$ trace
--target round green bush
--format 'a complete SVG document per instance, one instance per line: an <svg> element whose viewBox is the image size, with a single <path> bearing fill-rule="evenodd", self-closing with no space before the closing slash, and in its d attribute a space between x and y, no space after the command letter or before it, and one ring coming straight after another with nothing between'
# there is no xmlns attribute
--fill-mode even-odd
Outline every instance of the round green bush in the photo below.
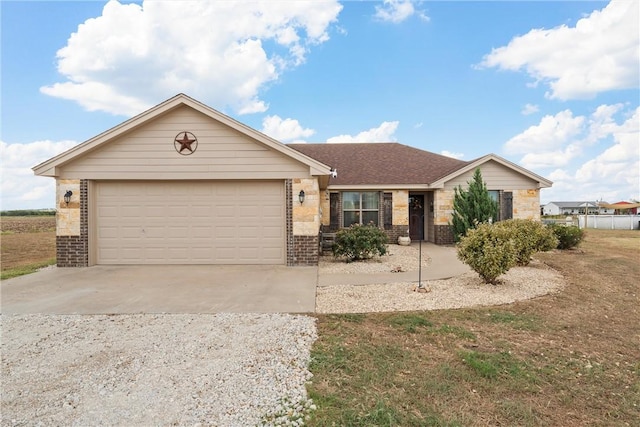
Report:
<svg viewBox="0 0 640 427"><path fill-rule="evenodd" d="M340 230L336 234L335 242L332 248L333 255L336 257L345 257L348 263L349 262L371 258L376 255L383 255L387 253L388 237L384 231L373 224L365 225L354 224L348 228Z"/></svg>
<svg viewBox="0 0 640 427"><path fill-rule="evenodd" d="M556 248L558 244L558 240L552 231L546 227L541 222L525 219L509 219L495 224L495 226L504 228L515 245L516 255L516 264L520 266L525 266L530 263L532 255L537 252L549 251Z"/></svg>
<svg viewBox="0 0 640 427"><path fill-rule="evenodd" d="M491 224L480 224L477 228L468 230L467 235L461 238L457 246L457 255L459 259L471 267L486 283L497 284L497 277L505 273L511 268L516 265L517 256L516 245L511 237L512 233L507 227L497 227Z"/></svg>
<svg viewBox="0 0 640 427"><path fill-rule="evenodd" d="M557 248L563 250L570 249L578 246L584 238L584 231L575 225L566 225L553 223L547 226L554 234L558 241Z"/></svg>

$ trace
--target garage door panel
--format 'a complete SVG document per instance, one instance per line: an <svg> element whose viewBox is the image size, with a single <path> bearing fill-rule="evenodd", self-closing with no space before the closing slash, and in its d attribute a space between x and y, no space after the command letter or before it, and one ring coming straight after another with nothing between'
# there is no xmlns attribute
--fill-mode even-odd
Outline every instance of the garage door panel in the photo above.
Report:
<svg viewBox="0 0 640 427"><path fill-rule="evenodd" d="M97 264L283 264L285 260L284 244L285 240L284 186L282 182L98 182L96 188L96 208Z"/></svg>
<svg viewBox="0 0 640 427"><path fill-rule="evenodd" d="M264 227L262 231L262 234L263 238L273 238L277 239L280 238L280 234L281 232L280 228L274 227Z"/></svg>
<svg viewBox="0 0 640 427"><path fill-rule="evenodd" d="M215 238L220 239L232 239L237 236L237 233L238 231L236 227L232 227L228 226L227 227L219 226L214 229L214 233ZM240 228L240 232L245 229L244 228Z"/></svg>

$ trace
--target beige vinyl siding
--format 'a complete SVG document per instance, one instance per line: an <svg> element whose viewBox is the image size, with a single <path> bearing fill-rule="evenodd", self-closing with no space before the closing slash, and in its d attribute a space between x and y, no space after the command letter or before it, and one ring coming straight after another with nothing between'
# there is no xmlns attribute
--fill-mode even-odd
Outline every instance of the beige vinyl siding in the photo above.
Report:
<svg viewBox="0 0 640 427"><path fill-rule="evenodd" d="M301 178L309 177L309 167L281 153L269 148L245 135L188 107L182 106L159 117L153 121L118 138L103 147L87 153L82 157L63 166L60 171L60 178L68 177L99 180L116 179L152 179L181 180L204 179L212 180L221 179L270 179ZM193 133L198 140L196 152L190 155L181 155L174 149L174 140L178 133L186 131Z"/></svg>
<svg viewBox="0 0 640 427"><path fill-rule="evenodd" d="M519 190L534 189L538 187L537 182L495 161L488 161L480 167L483 179L486 183L489 190ZM460 184L464 188L468 187L468 182L473 179L474 170L471 170L449 181L445 185L445 190L451 191Z"/></svg>
<svg viewBox="0 0 640 427"><path fill-rule="evenodd" d="M284 183L280 181L140 181L136 182L106 181L94 183L95 207L95 255L97 264L285 264L285 230Z"/></svg>

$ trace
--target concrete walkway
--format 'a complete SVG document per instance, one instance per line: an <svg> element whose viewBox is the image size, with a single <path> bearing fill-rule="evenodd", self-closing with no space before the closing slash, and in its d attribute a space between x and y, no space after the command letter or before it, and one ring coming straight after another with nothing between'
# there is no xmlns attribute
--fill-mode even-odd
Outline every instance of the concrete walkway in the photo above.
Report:
<svg viewBox="0 0 640 427"><path fill-rule="evenodd" d="M394 273L348 274L320 274L317 286L350 285L378 284L404 282L416 282L421 281L445 279L457 276L472 271L467 265L458 260L456 251L454 247L440 246L430 243L422 242L422 255L431 258L431 262L429 266L423 267L421 272L414 271ZM419 243L412 243L412 246L418 248ZM416 266L418 262L416 258Z"/></svg>
<svg viewBox="0 0 640 427"><path fill-rule="evenodd" d="M401 282L418 282L420 272L356 274L323 274L319 276L317 267L255 266L215 266L211 265L175 266L160 265L156 266L96 266L84 268L57 268L45 269L35 273L3 281L0 296L2 314L108 314L141 313L212 313L227 312L278 313L311 313L315 311L316 286L377 284ZM457 259L455 248L422 243L423 256L431 257L431 264L421 270L421 281L449 278L471 270Z"/></svg>
<svg viewBox="0 0 640 427"><path fill-rule="evenodd" d="M1 282L1 310L3 314L108 314L141 313L207 313L230 312L275 313L279 312L296 313L310 313L315 311L316 288L318 271L317 267L251 266L214 266L210 265L178 266L96 266L84 268L52 268Z"/></svg>

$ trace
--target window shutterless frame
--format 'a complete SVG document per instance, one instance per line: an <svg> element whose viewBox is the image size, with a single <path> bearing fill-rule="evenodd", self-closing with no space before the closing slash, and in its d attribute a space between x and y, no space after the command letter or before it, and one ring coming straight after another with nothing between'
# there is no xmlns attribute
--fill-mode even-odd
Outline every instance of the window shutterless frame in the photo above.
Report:
<svg viewBox="0 0 640 427"><path fill-rule="evenodd" d="M354 224L367 224L372 223L377 226L379 219L379 196L378 192L342 192L343 221L343 226L348 227Z"/></svg>

